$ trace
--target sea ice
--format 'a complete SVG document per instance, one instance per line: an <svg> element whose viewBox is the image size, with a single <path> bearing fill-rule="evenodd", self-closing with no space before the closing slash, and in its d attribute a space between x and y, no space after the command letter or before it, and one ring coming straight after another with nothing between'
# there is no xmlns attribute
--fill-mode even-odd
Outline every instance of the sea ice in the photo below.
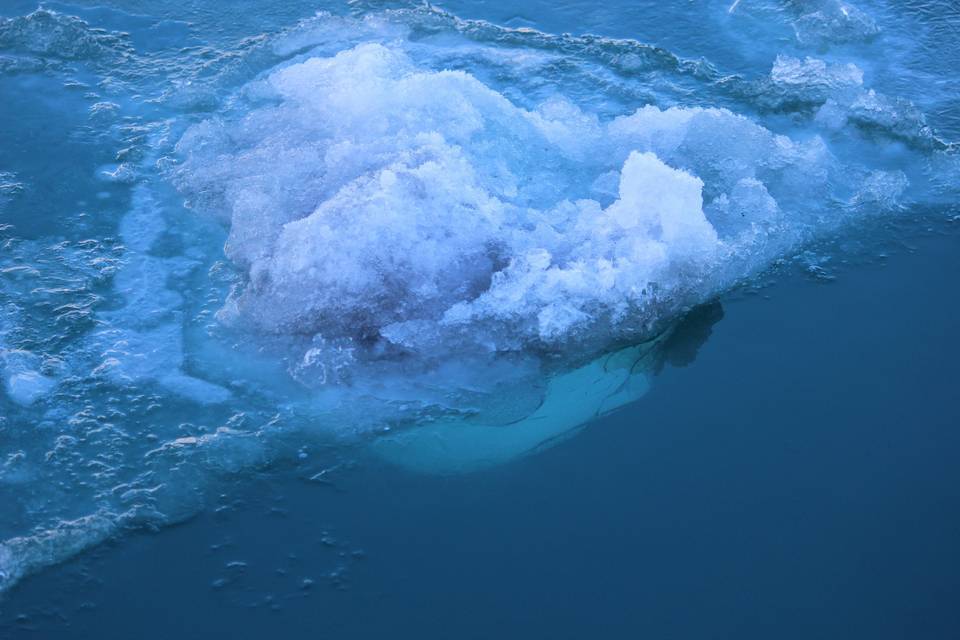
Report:
<svg viewBox="0 0 960 640"><path fill-rule="evenodd" d="M818 137L799 144L724 109L646 107L607 122L558 96L534 110L521 109L468 73L422 69L399 46L369 43L326 57L308 57L269 72L246 86L241 96L251 104L228 121L211 118L190 128L177 145L183 159L175 178L192 205L230 222L226 253L248 276L221 311L221 320L260 332L353 341L362 354L408 352L434 357L454 349L511 351L587 342L600 349L612 341L649 334L660 319L709 298L809 236L820 221L833 187L835 161ZM597 190L613 180L619 183L612 204L602 205Z"/></svg>

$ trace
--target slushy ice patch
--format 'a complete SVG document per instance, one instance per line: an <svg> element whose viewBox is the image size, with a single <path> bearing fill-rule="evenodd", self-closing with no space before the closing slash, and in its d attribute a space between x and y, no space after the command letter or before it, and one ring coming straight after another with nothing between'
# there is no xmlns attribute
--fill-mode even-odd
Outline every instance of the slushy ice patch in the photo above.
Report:
<svg viewBox="0 0 960 640"><path fill-rule="evenodd" d="M208 120L189 129L177 146L184 160L175 177L191 203L230 221L227 255L246 273L245 283L232 294L220 317L260 331L350 340L364 353L410 352L430 356L467 349L512 351L588 343L595 347L648 334L682 309L703 302L811 237L842 224L852 212L833 203L860 190L868 176L857 168L841 167L817 135L797 142L724 109L647 107L606 121L559 96L530 111L519 107L466 72L420 69L398 46L363 44L328 57L310 57L270 72L242 89L240 116Z"/></svg>
<svg viewBox="0 0 960 640"><path fill-rule="evenodd" d="M88 59L116 53L131 47L122 34L111 33L105 30L92 28L80 18L41 8L28 15L9 18L0 18L0 49L21 53L66 60Z"/></svg>

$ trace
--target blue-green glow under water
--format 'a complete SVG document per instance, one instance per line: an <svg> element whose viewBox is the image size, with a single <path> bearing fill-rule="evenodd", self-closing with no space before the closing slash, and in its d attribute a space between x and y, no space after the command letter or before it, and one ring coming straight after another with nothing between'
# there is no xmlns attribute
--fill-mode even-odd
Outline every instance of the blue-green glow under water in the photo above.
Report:
<svg viewBox="0 0 960 640"><path fill-rule="evenodd" d="M771 2L583 3L280 3L9 3L0 8L0 591L0 632L15 636L109 636L126 627L148 637L378 636L504 637L951 637L956 634L958 500L955 341L960 109L960 11L949 3L812 0Z"/></svg>

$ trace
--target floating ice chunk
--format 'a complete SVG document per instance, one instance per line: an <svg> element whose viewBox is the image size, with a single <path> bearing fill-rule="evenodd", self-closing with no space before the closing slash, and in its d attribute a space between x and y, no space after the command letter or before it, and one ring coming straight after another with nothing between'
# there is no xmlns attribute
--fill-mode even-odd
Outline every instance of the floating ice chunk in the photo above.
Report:
<svg viewBox="0 0 960 640"><path fill-rule="evenodd" d="M802 60L788 56L778 55L771 70L770 79L773 85L787 99L820 103L839 94L855 92L863 86L863 72L853 63L839 64L829 64L825 61L809 57Z"/></svg>
<svg viewBox="0 0 960 640"><path fill-rule="evenodd" d="M250 270L251 284L239 302L255 317L259 326L272 330L309 332L344 323L384 325L399 319L398 313L429 313L430 307L447 306L484 288L494 267L493 243L499 239L498 228L504 216L504 205L478 186L472 167L458 150L437 140L423 140L417 165L395 164L368 178L357 179L325 202L310 216L284 225L270 258L255 261Z"/></svg>
<svg viewBox="0 0 960 640"><path fill-rule="evenodd" d="M809 4L819 7L815 10L804 14L794 22L794 29L797 41L802 45L824 47L831 45L866 41L878 34L879 30L875 21L865 12L842 0L821 0Z"/></svg>
<svg viewBox="0 0 960 640"><path fill-rule="evenodd" d="M536 337L547 342L563 339L590 321L597 305L615 307L617 302L628 304L642 302L630 296L656 282L675 282L685 270L696 270L709 262L717 248L718 237L702 211L702 182L689 174L669 167L651 153L634 153L626 160L621 173L619 199L604 211L598 212L595 205L584 204L578 212L581 229L572 235L574 245L565 264L556 264L552 255L541 249L528 253L494 278L489 289L473 301L459 304L446 313L445 323L450 325L494 319L505 321L526 316L536 316Z"/></svg>
<svg viewBox="0 0 960 640"><path fill-rule="evenodd" d="M899 205L901 196L908 186L909 181L904 173L898 170L890 171L875 170L868 175L853 199L853 203L859 205L871 205L882 210L895 208Z"/></svg>
<svg viewBox="0 0 960 640"><path fill-rule="evenodd" d="M880 130L893 137L899 138L923 148L942 148L946 146L935 137L922 112L908 101L901 99L892 99L871 89L859 94L849 107L848 118L864 128Z"/></svg>
<svg viewBox="0 0 960 640"><path fill-rule="evenodd" d="M126 163L106 165L99 168L97 172L97 178L106 182L112 182L124 184L131 184L136 181L137 177L136 170Z"/></svg>
<svg viewBox="0 0 960 640"><path fill-rule="evenodd" d="M27 351L19 350L8 350L0 349L0 376L3 380L5 390L10 399L23 406L31 405L41 398L49 394L56 387L56 379L41 373L41 359L36 355Z"/></svg>
<svg viewBox="0 0 960 640"><path fill-rule="evenodd" d="M641 227L644 238L660 241L676 254L697 254L710 251L717 240L715 231L703 215L702 206L703 181L683 171L671 168L650 152L641 153L632 152L624 164L620 180L619 199L605 211L625 230Z"/></svg>
<svg viewBox="0 0 960 640"><path fill-rule="evenodd" d="M763 183L753 178L745 178L740 180L728 194L722 194L707 206L705 210L706 215L721 237L734 237L749 230L756 232L758 225L767 225L773 223L779 218L781 213L776 201L772 198Z"/></svg>
<svg viewBox="0 0 960 640"><path fill-rule="evenodd" d="M328 341L318 334L313 338L311 346L303 355L299 362L291 368L290 373L293 377L308 386L315 384L324 385L331 383L343 382L349 379L349 371L355 363L354 348L349 341ZM397 341L402 340L401 336L397 336Z"/></svg>
<svg viewBox="0 0 960 640"><path fill-rule="evenodd" d="M903 99L893 99L863 86L863 73L857 66L852 64L832 64L810 57L803 60L779 54L775 62L768 80L760 83L760 90L755 97L760 104L775 108L794 108L800 103L817 108L815 120L821 127L837 132L851 123L862 129L882 133L890 137L900 139L924 149L942 149L948 147L935 137L922 112L912 103Z"/></svg>
<svg viewBox="0 0 960 640"><path fill-rule="evenodd" d="M778 203L786 202L794 205L798 215L821 208L829 185L829 173L833 161L822 140L815 137L804 143L795 142L784 136L776 135L747 118L722 109L668 109L663 111L648 105L630 115L616 118L609 124L609 132L619 149L650 150L670 166L685 170L703 181L705 198L710 199L730 190L743 178L760 179Z"/></svg>
<svg viewBox="0 0 960 640"><path fill-rule="evenodd" d="M190 203L231 223L225 253L247 275L218 315L223 321L264 333L323 337L352 350L356 361L405 352L433 358L464 350L521 351L533 346L561 347L586 341L601 349L615 341L643 335L675 313L712 296L808 237L821 222L831 194L834 161L821 138L796 143L724 109L642 107L632 114L606 121L559 97L531 110L520 108L467 73L420 69L399 45L363 44L328 57L307 57L269 72L243 89L235 119L211 119L189 128L177 146L183 159L174 176ZM327 368L299 367L298 380L311 371L329 381ZM754 242L760 234L776 234L769 242ZM791 211L790 224L772 225Z"/></svg>

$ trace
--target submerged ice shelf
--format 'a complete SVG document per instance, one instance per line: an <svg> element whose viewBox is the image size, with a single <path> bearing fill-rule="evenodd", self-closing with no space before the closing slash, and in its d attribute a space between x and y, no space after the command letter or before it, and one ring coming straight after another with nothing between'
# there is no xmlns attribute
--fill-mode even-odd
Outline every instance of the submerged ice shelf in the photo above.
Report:
<svg viewBox="0 0 960 640"><path fill-rule="evenodd" d="M624 349L602 357L576 369L554 376L547 381L542 402L534 411L517 420L502 424L486 422L482 419L441 419L420 427L382 436L371 442L374 453L405 468L424 473L465 473L496 466L536 452L572 435L592 420L638 399L648 390L650 377L657 362L657 341Z"/></svg>
<svg viewBox="0 0 960 640"><path fill-rule="evenodd" d="M218 478L303 458L307 447L360 445L405 468L428 473L457 473L489 468L545 447L643 394L666 358L678 320L813 243L841 236L860 225L917 210L936 217L957 203L957 131L938 131L923 114L949 112L948 92L891 93L916 51L904 49L893 5L875 13L826 0L801 6L753 3L706 13L715 48L759 63L743 72L630 39L506 28L420 5L292 20L252 40L188 26L158 5L158 18L77 7L80 18L48 9L0 19L0 92L21 112L23 95L54 96L35 103L38 116L3 134L0 163L15 162L2 148L32 149L18 165L0 164L0 430L0 498L11 510L0 526L0 587L126 529L175 523L204 508L204 489ZM753 19L769 24L745 50L740 29ZM67 139L74 157L56 153ZM47 206L50 223L32 213Z"/></svg>

